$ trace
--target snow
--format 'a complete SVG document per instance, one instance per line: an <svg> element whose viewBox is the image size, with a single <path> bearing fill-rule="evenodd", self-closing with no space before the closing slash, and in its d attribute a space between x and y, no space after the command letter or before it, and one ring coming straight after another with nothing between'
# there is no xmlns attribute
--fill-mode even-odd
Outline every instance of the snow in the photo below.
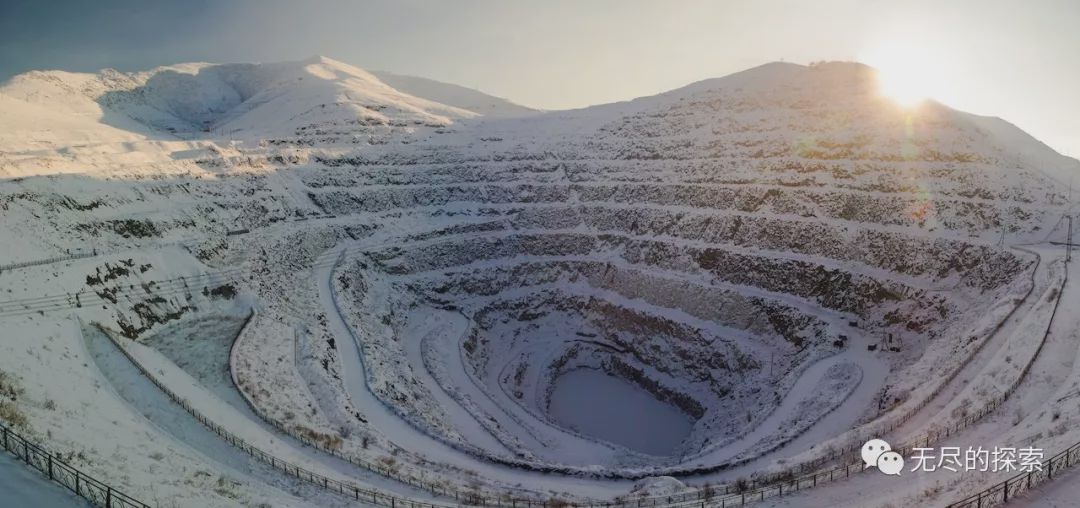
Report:
<svg viewBox="0 0 1080 508"><path fill-rule="evenodd" d="M1080 436L1070 430L1077 412L1072 404L1064 404L1077 385L1078 368L1077 316L1059 311L1051 322L1046 315L1052 308L1056 299L1047 300L1048 293L1062 283L1063 273L1050 270L1063 260L1061 249L1043 246L1028 247L1041 255L1047 268L1036 275L1041 280L1031 298L1032 303L1012 318L1016 326L1002 328L1006 340L1001 347L1006 348L1015 341L1013 348L1041 347L1039 355L1026 363L1018 359L1006 359L1001 355L989 355L997 360L979 363L974 380L965 380L963 387L972 384L978 386L1001 379L999 373L1015 373L1016 365L1029 365L1029 374L1021 380L1003 406L976 424L933 446L983 447L991 449L995 446L1031 446L1042 448L1046 458L1076 443ZM1015 473L976 472L964 474L905 472L903 481L876 474L862 475L856 482L846 481L769 503L780 506L797 506L824 504L835 506L865 506L867 490L884 493L873 500L877 505L944 504L958 500L1001 481ZM1055 472L1055 481L1017 499L1022 505L1042 506L1058 504L1071 490L1073 472ZM1077 285L1066 284L1059 303L1061 308L1077 301ZM931 422L942 425L955 416L946 411L939 411ZM1068 267L1070 281L1076 274L1076 267L1070 263ZM985 396L994 392L978 391ZM1042 339L1048 327L1045 344ZM949 400L964 400L954 396Z"/></svg>
<svg viewBox="0 0 1080 508"><path fill-rule="evenodd" d="M437 400L440 406L446 410L452 426L458 432L469 442L486 449L497 455L507 455L509 451L484 425L485 420L468 411L460 404L455 401L449 391L455 388L460 389L453 385L447 388L436 380L433 372L444 357L452 358L458 354L456 346L451 350L444 349L436 353L430 352L428 345L437 341L441 343L452 342L454 346L469 325L459 315L432 309L423 309L408 321L409 325L403 334L407 341L406 352L413 365L427 365L428 369L419 369L421 380ZM458 386L468 386L467 381L462 383L462 377L457 377ZM455 367L451 371L459 375L465 372ZM443 368L442 376L448 375Z"/></svg>
<svg viewBox="0 0 1080 508"><path fill-rule="evenodd" d="M1075 506L1080 493L1080 473L1076 468L1055 474L1055 479L1047 485L1042 486L1009 500L1010 506L1022 508L1067 508Z"/></svg>
<svg viewBox="0 0 1080 508"><path fill-rule="evenodd" d="M423 450L423 455L431 460L458 465L496 479L505 478L508 484L526 485L531 489L543 490L550 489L554 490L573 489L596 495L609 495L619 492L620 487L617 483L609 485L585 480L562 481L534 472L503 468L460 452L445 442L434 438L411 425L402 425L400 416L373 394L369 383L370 377L365 374L366 366L359 348L358 339L342 318L331 282L336 263L318 263L318 269L315 274L319 283L319 296L324 308L330 309L330 327L339 339L338 344L341 349L343 385L354 405L364 409L364 415L367 422L394 443L408 444L415 449ZM323 259L338 259L345 248L326 252Z"/></svg>
<svg viewBox="0 0 1080 508"><path fill-rule="evenodd" d="M89 329L84 331L87 347L101 371L121 398L167 437L166 446L189 449L205 457L220 468L217 478L210 478L218 483L225 497L244 504L253 502L241 492L231 492L240 487L240 480L257 481L263 486L262 496L283 498L296 497L291 503L299 503L299 498L318 506L350 506L350 500L296 480L290 480L268 465L260 463L249 455L230 445L213 432L205 427L144 378L141 374L100 331Z"/></svg>
<svg viewBox="0 0 1080 508"><path fill-rule="evenodd" d="M473 117L476 113L405 94L383 83L367 71L323 57L315 57L308 60L269 64L185 64L157 68L148 72L126 74L108 70L96 75L53 72L37 72L18 77L0 88L2 95L60 114L76 114L81 118L98 119L106 130L113 126L142 133L146 138L186 138L205 131L242 136L292 135L300 128L307 128L311 122L333 124L337 122L358 121L388 124L390 111L400 115L395 121L447 124L454 119ZM135 122L142 125L142 129L130 129Z"/></svg>
<svg viewBox="0 0 1080 508"><path fill-rule="evenodd" d="M198 442L181 442L150 422L141 410L120 398L83 343L76 324L71 321L45 322L26 317L5 321L6 334L0 359L0 371L17 372L25 394L19 398L19 407L32 421L32 427L23 431L31 438L45 444L50 451L62 455L71 465L140 500L153 504L175 503L180 506L234 507L238 498L254 504L266 502L288 506L309 506L306 502L283 492L255 487L253 479L224 468L196 449ZM140 409L168 413L170 405L149 398L153 405ZM184 421L171 416L160 420L163 424L177 424ZM223 488L215 494L219 479ZM124 460L104 460L120 456ZM219 451L228 448L218 444Z"/></svg>
<svg viewBox="0 0 1080 508"><path fill-rule="evenodd" d="M261 449L332 478L419 499L437 497L340 460L392 463L401 475L488 494L568 499L677 495L818 459L883 428L899 440L928 431L1010 390L1007 405L946 443L1036 442L1057 449L1080 440L1070 393L1078 390L1074 318L1064 311L1080 302L1061 258L1063 214L1070 211L1064 184L1079 166L1001 121L979 118L932 103L904 111L872 94L872 70L855 64L772 64L639 100L565 112L539 112L442 82L366 71L324 57L265 64L180 64L138 73L29 72L0 87L0 235L7 240L0 265L71 254L89 257L0 272L0 320L8 333L0 344L0 370L18 385L16 406L31 431L96 475L147 501L197 506L337 504L341 501L250 460L166 399L109 341L74 324L98 323L129 336L117 343L148 372L208 418ZM774 503L858 505L873 488L883 503L930 504L983 487L988 478L919 478L907 486L866 474ZM296 432L334 442L334 456L299 444Z"/></svg>
<svg viewBox="0 0 1080 508"><path fill-rule="evenodd" d="M370 72L381 81L394 88L408 94L467 110L481 115L485 118L499 118L518 117L538 113L538 111L498 97L494 97L469 88L420 77L404 75L381 71Z"/></svg>
<svg viewBox="0 0 1080 508"><path fill-rule="evenodd" d="M1071 186L1075 177L1080 170L1080 161L1060 154L1009 122L999 118L972 115L965 117L988 135L994 138L998 145L1012 147L1007 155L1016 160L1024 160L1035 161L1039 170L1048 176L1053 178L1063 186Z"/></svg>
<svg viewBox="0 0 1080 508"><path fill-rule="evenodd" d="M404 496L414 495L418 501L429 500L430 495L359 468L337 457L319 452L282 433L256 416L231 386L223 386L217 376L220 371L198 372L207 376L209 384L190 376L185 370L173 364L159 352L141 345L120 343L125 351L157 379L165 383L194 409L214 422L221 422L252 447L270 453L278 459L341 482L363 488L395 489ZM97 360L126 400L136 405L149 417L160 415L170 433L184 435L183 443L196 443L212 451L218 463L241 469L241 475L269 478L263 480L275 485L279 472L232 446L222 446L228 442L208 429L176 404L165 398L165 394L149 382L119 350L116 344L99 332L91 330L86 335ZM349 502L349 497L330 493L299 481L283 483L290 491L303 490L305 499L316 497L324 504L338 505ZM226 323L217 325L228 328L234 325L225 318ZM228 355L215 359L219 361L226 359Z"/></svg>

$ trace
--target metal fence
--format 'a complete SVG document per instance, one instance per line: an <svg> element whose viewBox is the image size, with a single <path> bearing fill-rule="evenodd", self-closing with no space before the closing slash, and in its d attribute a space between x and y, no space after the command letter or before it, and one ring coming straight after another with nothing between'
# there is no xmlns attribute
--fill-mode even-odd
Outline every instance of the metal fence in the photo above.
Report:
<svg viewBox="0 0 1080 508"><path fill-rule="evenodd" d="M93 504L105 508L150 508L150 506L135 499L92 477L68 464L60 458L0 423L0 431L3 449L10 453L29 466Z"/></svg>
<svg viewBox="0 0 1080 508"><path fill-rule="evenodd" d="M1042 463L1042 469L1020 473L1004 481L960 501L948 505L949 508L985 508L1002 505L1019 495L1034 488L1042 483L1053 480L1055 472L1059 475L1064 470L1080 463L1080 443L1076 443L1067 449L1055 455Z"/></svg>
<svg viewBox="0 0 1080 508"><path fill-rule="evenodd" d="M89 258L100 254L96 251L76 253L68 255L22 262L0 265L0 273L12 270L34 266L38 266L71 260Z"/></svg>

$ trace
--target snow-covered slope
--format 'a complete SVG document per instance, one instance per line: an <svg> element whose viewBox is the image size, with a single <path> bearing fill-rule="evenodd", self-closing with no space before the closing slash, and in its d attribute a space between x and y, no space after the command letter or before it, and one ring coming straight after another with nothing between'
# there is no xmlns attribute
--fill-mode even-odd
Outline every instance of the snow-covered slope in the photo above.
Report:
<svg viewBox="0 0 1080 508"><path fill-rule="evenodd" d="M97 143L134 141L144 139L149 135L148 129L132 120L123 121L123 125L113 126L102 123L105 112L100 106L73 92L73 88L85 85L87 80L84 75L57 72L45 73L41 72L17 76L0 89L0 105L4 114L0 117L0 143L4 152L38 149L54 149L59 147Z"/></svg>
<svg viewBox="0 0 1080 508"><path fill-rule="evenodd" d="M512 102L506 99L489 95L470 88L421 77L402 75L384 71L372 71L371 73L383 82L394 88L406 93L477 113L488 118L511 117L523 116L538 113L538 111Z"/></svg>

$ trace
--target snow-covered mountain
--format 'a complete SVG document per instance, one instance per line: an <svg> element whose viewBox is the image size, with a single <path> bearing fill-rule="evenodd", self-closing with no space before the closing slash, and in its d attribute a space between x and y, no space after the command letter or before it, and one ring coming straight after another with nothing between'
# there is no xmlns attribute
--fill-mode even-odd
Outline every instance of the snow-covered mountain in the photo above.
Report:
<svg viewBox="0 0 1080 508"><path fill-rule="evenodd" d="M242 334L227 338L236 388L258 413L288 431L363 460L385 460L404 473L423 470L426 480L577 497L606 496L614 487L604 481L696 472L699 482L720 481L728 469L820 452L793 443L829 416L830 429L816 431L844 446L863 429L891 425L920 410L985 343L1028 293L1045 289L1061 264L1009 246L1063 239L1063 215L1072 209L1067 183L1080 166L1002 120L967 114L933 102L905 108L877 94L874 70L851 62L808 66L774 63L649 97L569 111L539 112L454 85L364 70L319 58L278 64L182 64L140 73L29 72L0 87L0 235L11 239L0 265L78 253L86 258L2 279L11 299L32 298L43 292L76 294L80 314L149 349L180 329L227 316L232 331L243 307L257 310ZM686 418L668 449L635 450L631 441L590 434L553 410L562 377L574 371L602 372L626 382ZM0 370L16 370L43 387L63 382L30 367L48 363L17 341L0 355ZM0 307L26 328L56 321L32 300ZM996 388L973 382L968 405L993 396ZM68 424L41 418L62 439Z"/></svg>
<svg viewBox="0 0 1080 508"><path fill-rule="evenodd" d="M384 73L377 75L321 56L304 61L263 64L179 64L131 74L108 70L93 74L52 71L32 72L14 77L0 89L5 111L2 140L9 149L36 142L42 147L70 142L104 142L143 139L193 139L216 136L245 139L301 138L320 141L332 136L361 136L428 127L444 127L458 120L486 115L511 116L532 113L528 108L466 88L425 79Z"/></svg>

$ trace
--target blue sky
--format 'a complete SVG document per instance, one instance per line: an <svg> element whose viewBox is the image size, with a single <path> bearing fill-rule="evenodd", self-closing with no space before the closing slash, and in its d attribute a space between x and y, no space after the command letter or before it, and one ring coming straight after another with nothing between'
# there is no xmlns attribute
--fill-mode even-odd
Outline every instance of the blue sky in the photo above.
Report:
<svg viewBox="0 0 1080 508"><path fill-rule="evenodd" d="M819 0L811 1L749 0L547 0L539 2L485 0L377 1L349 0L181 0L174 1L128 0L0 0L0 80L30 69L97 70L106 66L129 71L185 61L233 62L294 60L320 54L365 68L419 75L469 86L531 106L552 109L577 107L651 94L776 60L806 63L819 60L886 59L869 63L888 66L896 48L920 58L902 68L927 79L927 94L961 110L1004 117L1066 154L1080 156L1080 48L1080 2L1069 0L1002 1L998 0Z"/></svg>

